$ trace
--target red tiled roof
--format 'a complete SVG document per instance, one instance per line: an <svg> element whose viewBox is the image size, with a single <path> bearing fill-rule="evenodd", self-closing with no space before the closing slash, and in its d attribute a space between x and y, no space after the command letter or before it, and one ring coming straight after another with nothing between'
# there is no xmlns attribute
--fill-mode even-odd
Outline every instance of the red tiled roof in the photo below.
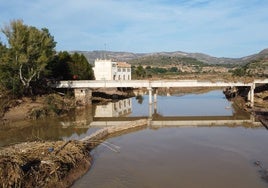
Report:
<svg viewBox="0 0 268 188"><path fill-rule="evenodd" d="M125 62L117 62L117 65L118 67L129 68L131 67L131 65Z"/></svg>

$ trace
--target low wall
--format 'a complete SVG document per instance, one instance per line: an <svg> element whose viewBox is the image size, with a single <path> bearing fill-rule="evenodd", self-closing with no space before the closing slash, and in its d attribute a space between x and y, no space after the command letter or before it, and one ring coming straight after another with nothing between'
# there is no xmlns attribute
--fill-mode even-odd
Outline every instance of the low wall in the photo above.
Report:
<svg viewBox="0 0 268 188"><path fill-rule="evenodd" d="M97 131L89 136L86 137L80 140L80 141L85 142L89 142L101 141L108 137L108 136L119 133L120 132L133 129L138 128L145 126L147 126L147 119L143 119L135 121L134 121L124 125L114 126L104 128Z"/></svg>

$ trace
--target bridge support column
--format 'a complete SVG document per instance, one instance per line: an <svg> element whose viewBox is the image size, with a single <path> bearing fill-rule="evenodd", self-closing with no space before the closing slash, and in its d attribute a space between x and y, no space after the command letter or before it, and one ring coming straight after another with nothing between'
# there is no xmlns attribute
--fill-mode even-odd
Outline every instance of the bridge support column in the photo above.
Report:
<svg viewBox="0 0 268 188"><path fill-rule="evenodd" d="M254 105L254 92L255 88L255 84L254 82L250 88L250 92L249 90L250 96L250 106L253 107Z"/></svg>
<svg viewBox="0 0 268 188"><path fill-rule="evenodd" d="M149 103L148 108L149 106L148 118L149 122L152 118L152 88L150 87L148 88L147 88L149 92Z"/></svg>
<svg viewBox="0 0 268 188"><path fill-rule="evenodd" d="M251 101L251 88L250 86L247 97L247 101Z"/></svg>
<svg viewBox="0 0 268 188"><path fill-rule="evenodd" d="M150 87L151 88L147 88L149 93L149 104L152 104L152 88Z"/></svg>
<svg viewBox="0 0 268 188"><path fill-rule="evenodd" d="M82 105L88 105L92 104L92 90L87 88L77 88L75 89L74 90L75 100L77 104Z"/></svg>

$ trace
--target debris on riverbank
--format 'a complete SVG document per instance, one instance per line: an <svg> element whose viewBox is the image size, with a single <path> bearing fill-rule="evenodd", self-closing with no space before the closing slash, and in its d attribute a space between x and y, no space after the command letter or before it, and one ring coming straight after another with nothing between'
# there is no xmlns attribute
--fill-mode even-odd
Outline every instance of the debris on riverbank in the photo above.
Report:
<svg viewBox="0 0 268 188"><path fill-rule="evenodd" d="M81 176L89 169L92 160L90 155L88 146L82 142L76 141L69 141L67 142L61 141L55 142L37 142L23 143L5 148L0 151L0 187L53 187L51 186L59 187L69 187L73 182L75 180Z"/></svg>
<svg viewBox="0 0 268 188"><path fill-rule="evenodd" d="M73 182L87 172L90 167L92 162L92 158L90 155L90 151L99 144L100 144L107 138L128 131L138 130L147 126L147 122L146 118L141 120L134 121L124 125L107 127L99 130L91 135L79 141L75 140L67 141L45 142L29 142L3 148L0 151L0 187L67 187L71 186Z"/></svg>

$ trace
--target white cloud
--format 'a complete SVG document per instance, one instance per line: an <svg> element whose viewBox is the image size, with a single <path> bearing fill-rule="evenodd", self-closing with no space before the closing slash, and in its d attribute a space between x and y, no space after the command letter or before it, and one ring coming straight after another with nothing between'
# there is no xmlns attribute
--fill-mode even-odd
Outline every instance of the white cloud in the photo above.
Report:
<svg viewBox="0 0 268 188"><path fill-rule="evenodd" d="M104 49L105 42L110 47L109 50L142 52L161 51L172 51L179 50L184 51L203 52L217 56L242 56L257 52L268 45L268 33L266 32L268 28L268 3L264 0L254 0L250 1L234 0L221 1L207 0L187 0L183 1L161 0L132 0L128 1L122 0L79 0L75 1L71 0L37 0L33 1L19 0L11 0L4 2L0 0L0 23L6 23L11 19L20 18L24 19L25 23L39 27L47 27L55 38L58 43L57 49L62 50L89 50Z"/></svg>

